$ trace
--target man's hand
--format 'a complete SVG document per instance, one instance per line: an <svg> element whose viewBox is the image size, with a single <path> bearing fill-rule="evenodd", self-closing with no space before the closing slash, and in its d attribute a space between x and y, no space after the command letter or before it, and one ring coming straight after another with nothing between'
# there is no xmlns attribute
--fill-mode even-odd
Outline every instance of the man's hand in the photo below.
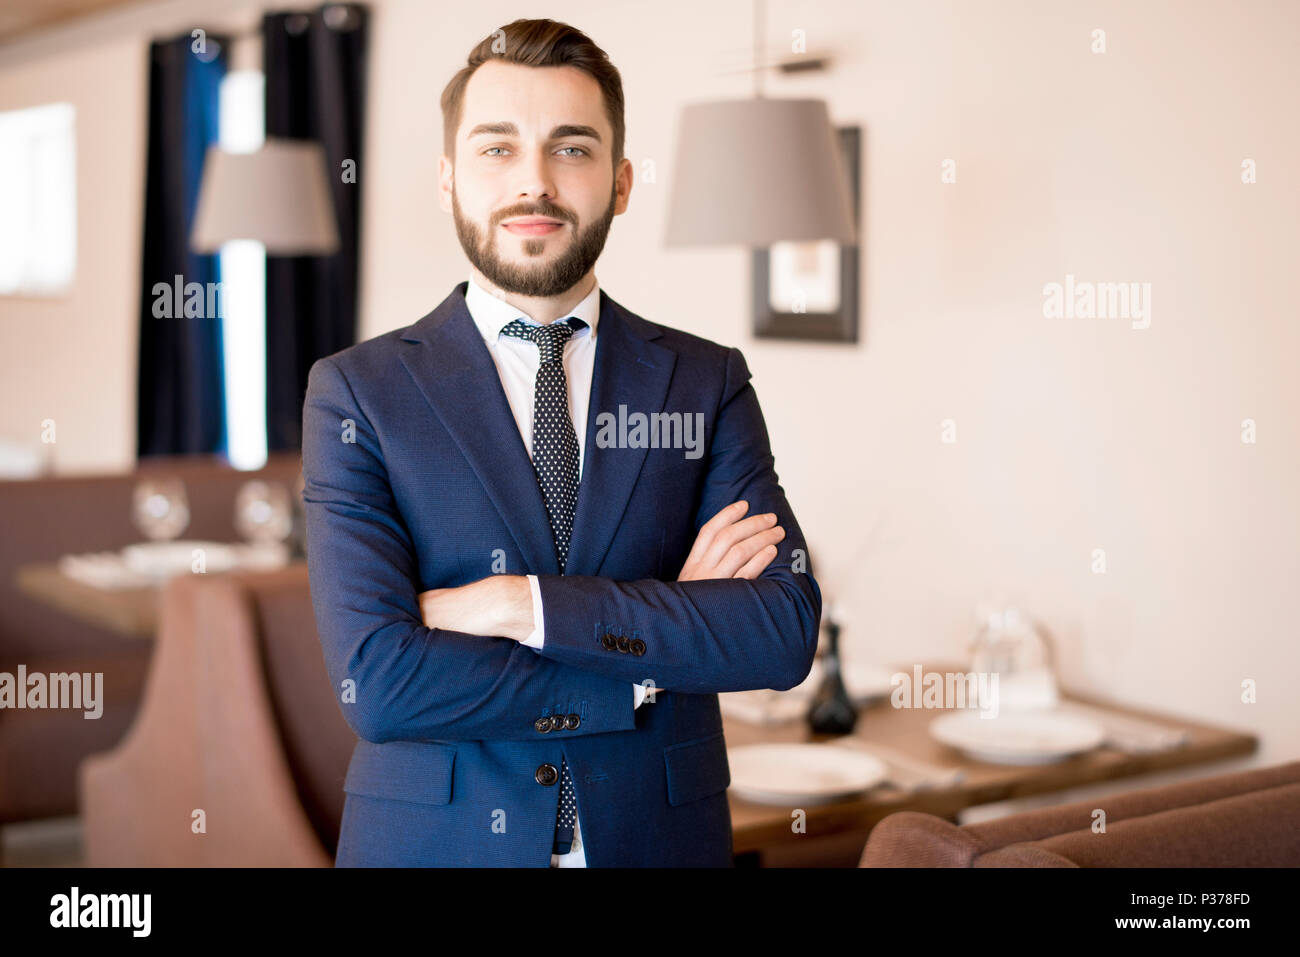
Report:
<svg viewBox="0 0 1300 957"><path fill-rule="evenodd" d="M418 597L423 623L430 628L439 628L473 635L506 637L518 641L524 640L532 633L534 624L531 591L525 575L493 575L478 581L454 588L434 589L420 593Z"/></svg>
<svg viewBox="0 0 1300 957"><path fill-rule="evenodd" d="M682 581L737 578L754 579L762 572L777 554L776 542L784 538L785 530L776 524L776 513L766 513L741 519L748 509L748 503L742 500L725 507L701 527L700 531L677 580Z"/></svg>

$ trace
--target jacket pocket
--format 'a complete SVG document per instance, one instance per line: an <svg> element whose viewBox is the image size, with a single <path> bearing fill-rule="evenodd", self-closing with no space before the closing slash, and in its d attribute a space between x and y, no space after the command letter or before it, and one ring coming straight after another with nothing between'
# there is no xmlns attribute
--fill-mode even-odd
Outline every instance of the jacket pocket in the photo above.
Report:
<svg viewBox="0 0 1300 957"><path fill-rule="evenodd" d="M664 749L668 800L670 805L677 806L724 791L730 784L729 768L723 731L718 731L708 736L672 745Z"/></svg>
<svg viewBox="0 0 1300 957"><path fill-rule="evenodd" d="M425 742L401 741L378 743L361 740L355 748L344 783L344 790L349 793L392 800L435 805L447 805L452 799L455 746Z"/></svg>

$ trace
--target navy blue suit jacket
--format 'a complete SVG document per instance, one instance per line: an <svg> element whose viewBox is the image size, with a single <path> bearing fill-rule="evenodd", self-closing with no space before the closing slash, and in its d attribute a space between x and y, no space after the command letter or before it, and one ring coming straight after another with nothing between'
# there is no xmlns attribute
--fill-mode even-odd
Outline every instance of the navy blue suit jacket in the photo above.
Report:
<svg viewBox="0 0 1300 957"><path fill-rule="evenodd" d="M817 643L821 602L803 537L773 468L768 434L741 352L641 318L602 293L584 463L567 565L561 575L538 482L490 355L466 307L462 281L436 309L415 323L318 360L311 368L302 421L307 547L313 603L325 660L347 720L359 737L347 774L337 866L549 866L559 787L539 782L538 768L567 761L573 777L588 866L730 866L732 849L726 789L730 781L717 692L792 687L808 676ZM516 641L427 628L421 621L418 592L468 583L499 572L538 575L545 624L541 653ZM727 504L746 498L750 513L775 512L786 532L776 558L757 579L675 581L701 525ZM703 414L703 455L689 459L682 448L598 447L597 416L626 412ZM631 684L648 680L665 691L635 710ZM550 715L579 717L552 731Z"/></svg>

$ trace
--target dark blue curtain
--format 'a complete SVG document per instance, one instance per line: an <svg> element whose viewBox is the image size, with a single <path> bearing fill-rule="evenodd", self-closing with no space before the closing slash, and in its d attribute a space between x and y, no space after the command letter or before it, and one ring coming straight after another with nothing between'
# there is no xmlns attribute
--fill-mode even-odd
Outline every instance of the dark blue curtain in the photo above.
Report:
<svg viewBox="0 0 1300 957"><path fill-rule="evenodd" d="M218 140L218 91L227 67L228 38L208 32L199 51L191 34L150 44L149 117L146 194L141 293L137 418L137 456L196 453L226 453L221 316L209 314L207 290L220 281L218 256L193 254L188 247L204 158L208 146ZM193 282L203 290L203 315L186 317L184 290Z"/></svg>
<svg viewBox="0 0 1300 957"><path fill-rule="evenodd" d="M339 251L329 256L268 256L266 282L267 433L269 451L300 450L302 413L308 373L316 359L336 352L356 342L359 233L362 188L366 173L363 154L369 10L360 4L331 4L310 12L281 12L265 15L262 25L267 137L316 140L323 145L340 239Z"/></svg>

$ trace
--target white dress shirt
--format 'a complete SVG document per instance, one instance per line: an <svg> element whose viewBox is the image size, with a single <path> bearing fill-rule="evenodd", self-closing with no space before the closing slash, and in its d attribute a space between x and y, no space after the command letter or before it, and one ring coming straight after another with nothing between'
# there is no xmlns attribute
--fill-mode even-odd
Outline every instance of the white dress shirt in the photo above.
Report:
<svg viewBox="0 0 1300 957"><path fill-rule="evenodd" d="M532 341L500 335L502 329L516 318L536 326L533 319L480 286L471 274L465 296L467 308L492 356L525 447L531 458L535 383L540 364L540 350ZM568 390L569 411L578 442L580 482L585 455L585 438L599 319L599 285L595 282L591 291L568 315L585 321L586 327L571 335L562 355ZM544 614L536 575L529 575L535 629L522 643L540 651L544 643ZM552 854L551 867L586 867L585 852L582 847L579 821L576 814L572 850L564 855ZM634 710L642 703L647 689L633 682Z"/></svg>

